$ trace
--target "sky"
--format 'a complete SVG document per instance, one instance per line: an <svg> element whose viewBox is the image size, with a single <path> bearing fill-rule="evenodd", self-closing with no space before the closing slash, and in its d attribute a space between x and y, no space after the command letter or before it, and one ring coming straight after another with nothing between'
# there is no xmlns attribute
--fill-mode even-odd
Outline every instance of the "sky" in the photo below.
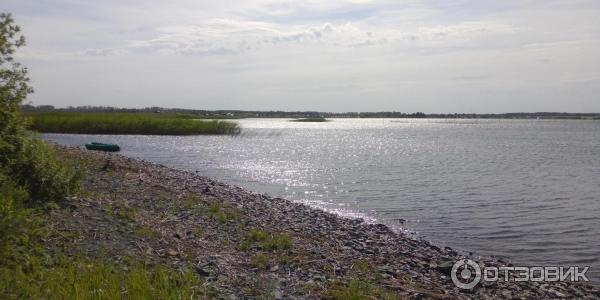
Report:
<svg viewBox="0 0 600 300"><path fill-rule="evenodd" d="M18 50L17 59L29 68L35 92L28 99L31 103L64 106L169 107L178 108L349 112L354 111L387 111L441 113L486 113L551 111L570 112L600 112L600 1L594 0L423 0L330 0L278 1L272 0L218 1L184 0L179 1L131 0L80 1L76 0L3 0L0 10L12 13L27 38L27 46Z"/></svg>

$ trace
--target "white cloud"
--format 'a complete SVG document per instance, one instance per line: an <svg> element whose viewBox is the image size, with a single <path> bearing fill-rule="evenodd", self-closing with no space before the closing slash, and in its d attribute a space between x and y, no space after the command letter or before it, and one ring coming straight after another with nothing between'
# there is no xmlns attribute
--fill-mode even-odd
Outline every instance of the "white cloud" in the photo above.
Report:
<svg viewBox="0 0 600 300"><path fill-rule="evenodd" d="M126 51L151 53L197 55L210 55L237 54L250 51L258 51L284 44L293 43L300 47L324 45L338 47L356 47L369 46L410 43L419 43L425 45L449 43L454 44L467 43L481 37L489 38L499 34L508 34L518 30L508 25L480 22L467 22L455 25L426 27L418 27L411 31L392 28L378 28L370 27L364 24L356 24L348 22L341 24L324 23L317 25L285 25L273 23L227 19L209 19L195 25L164 26L155 30L156 37L144 40L137 40L130 42L117 51L111 48L103 48L86 51L91 55L98 55L121 54Z"/></svg>
<svg viewBox="0 0 600 300"><path fill-rule="evenodd" d="M106 56L113 55L124 54L124 52L118 49L110 48L101 48L99 49L88 49L83 52L83 55L98 56Z"/></svg>
<svg viewBox="0 0 600 300"><path fill-rule="evenodd" d="M110 1L95 2L7 0L5 6L25 28L29 44L18 56L31 69L37 92L32 98L35 102L59 105L94 104L98 105L141 106L151 105L211 108L345 110L470 111L569 110L573 91L577 89L578 108L600 111L599 90L594 83L600 76L600 66L595 54L600 51L600 4L591 0L565 1L439 1L335 0L329 1L233 0L211 1L184 0L169 2L157 0Z"/></svg>

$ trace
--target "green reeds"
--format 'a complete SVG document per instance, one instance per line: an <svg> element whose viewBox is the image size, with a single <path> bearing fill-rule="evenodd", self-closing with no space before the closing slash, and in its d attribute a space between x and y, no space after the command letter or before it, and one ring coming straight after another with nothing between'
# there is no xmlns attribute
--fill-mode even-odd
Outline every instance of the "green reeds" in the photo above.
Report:
<svg viewBox="0 0 600 300"><path fill-rule="evenodd" d="M128 134L151 135L193 135L216 134L235 134L239 133L240 129L236 123L218 120L205 120L193 119L188 116L153 114L131 113L72 113L61 112L57 113L36 113L27 115L31 120L30 129L42 133L100 134Z"/></svg>

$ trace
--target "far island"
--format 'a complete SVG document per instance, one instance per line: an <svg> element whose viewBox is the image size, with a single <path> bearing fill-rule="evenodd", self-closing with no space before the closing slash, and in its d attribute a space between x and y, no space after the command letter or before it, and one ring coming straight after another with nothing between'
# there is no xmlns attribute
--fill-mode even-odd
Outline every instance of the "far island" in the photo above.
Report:
<svg viewBox="0 0 600 300"><path fill-rule="evenodd" d="M293 122L329 122L329 120L325 118L321 117L312 117L308 118L303 118L291 120Z"/></svg>

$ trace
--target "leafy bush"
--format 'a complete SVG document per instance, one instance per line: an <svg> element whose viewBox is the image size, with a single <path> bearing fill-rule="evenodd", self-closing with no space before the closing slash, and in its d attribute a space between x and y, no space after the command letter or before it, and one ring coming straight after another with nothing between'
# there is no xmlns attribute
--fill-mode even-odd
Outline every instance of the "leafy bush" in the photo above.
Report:
<svg viewBox="0 0 600 300"><path fill-rule="evenodd" d="M27 190L29 197L28 201L30 205L38 204L50 201L55 202L59 202L63 200L65 196L76 191L78 184L79 174L72 168L58 161L53 150L48 145L41 141L31 138L24 138L20 151L16 152L9 164L11 170L10 172L17 184L23 187Z"/></svg>
<svg viewBox="0 0 600 300"><path fill-rule="evenodd" d="M25 202L28 193L21 187L16 186L12 181L0 173L0 265L27 264L27 258L20 254L27 252L31 252L37 248L35 244L39 237L40 229L30 209L24 208L21 204Z"/></svg>

